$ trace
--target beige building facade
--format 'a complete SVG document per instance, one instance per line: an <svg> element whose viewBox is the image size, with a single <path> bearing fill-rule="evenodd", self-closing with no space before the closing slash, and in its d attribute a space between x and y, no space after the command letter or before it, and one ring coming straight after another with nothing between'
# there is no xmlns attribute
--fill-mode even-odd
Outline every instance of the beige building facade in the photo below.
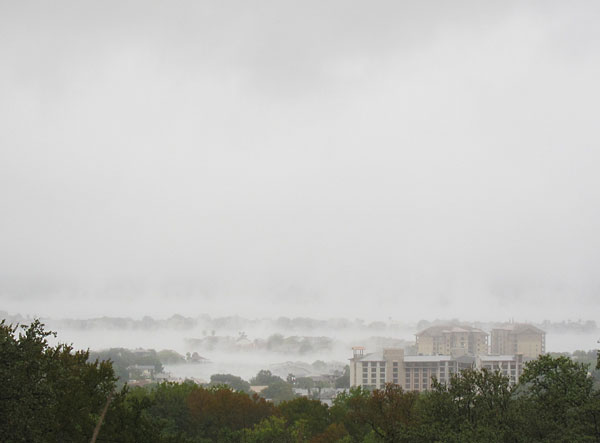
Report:
<svg viewBox="0 0 600 443"><path fill-rule="evenodd" d="M513 355L482 355L477 357L476 366L479 369L486 369L489 371L494 372L498 371L509 378L509 382L513 385L518 382L523 370L523 354L515 354Z"/></svg>
<svg viewBox="0 0 600 443"><path fill-rule="evenodd" d="M508 377L511 384L516 384L521 376L525 361L536 358L545 351L545 332L536 327L528 324L511 324L493 329L491 336L491 354L488 344L488 334L483 330L467 326L436 326L428 328L416 334L417 355L405 355L403 349L387 349L367 354L364 347L353 347L353 356L350 360L350 386L368 389L383 389L387 383L399 384L403 389L413 391L426 391L432 389L432 378L447 384L453 375L465 369L473 368L499 372Z"/></svg>
<svg viewBox="0 0 600 443"><path fill-rule="evenodd" d="M416 334L417 355L449 355L460 350L466 354L475 355L488 353L488 334L484 331L480 329L466 326L447 325L449 326L434 326L426 329Z"/></svg>
<svg viewBox="0 0 600 443"><path fill-rule="evenodd" d="M380 352L365 354L363 347L353 347L353 357L350 361L350 387L359 387L367 389L383 389L386 383L391 383L399 385L405 390L420 391L426 391L432 388L432 377L443 383L448 382L453 374L457 373L464 369L473 368L475 364L475 358L465 355L458 357L447 355L423 356L405 356L403 349L385 349Z"/></svg>
<svg viewBox="0 0 600 443"><path fill-rule="evenodd" d="M380 389L384 387L386 383L392 383L399 384L404 374L404 349L384 349L383 351L364 355L365 347L353 347L353 357L350 361L350 386L354 387L358 386L371 389Z"/></svg>
<svg viewBox="0 0 600 443"><path fill-rule="evenodd" d="M525 359L535 359L541 354L545 353L545 332L533 325L527 324L510 323L501 327L492 329L491 336L491 354L522 354Z"/></svg>
<svg viewBox="0 0 600 443"><path fill-rule="evenodd" d="M401 386L404 390L421 392L430 390L433 384L432 379L434 378L442 383L448 383L453 375L465 369L486 369L494 372L498 371L509 378L510 384L516 384L523 371L523 358L522 354L512 355L480 355L476 357L467 355L458 356L446 355L429 355L405 356L403 349L385 349L379 352L365 354L365 347L353 347L353 356L350 360L350 386L368 389L383 389L388 382Z"/></svg>

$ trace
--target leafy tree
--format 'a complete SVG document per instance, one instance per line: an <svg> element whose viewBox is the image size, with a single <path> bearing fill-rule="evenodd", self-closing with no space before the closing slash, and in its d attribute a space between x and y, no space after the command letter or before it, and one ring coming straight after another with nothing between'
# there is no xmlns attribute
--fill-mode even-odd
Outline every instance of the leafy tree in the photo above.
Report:
<svg viewBox="0 0 600 443"><path fill-rule="evenodd" d="M312 436L324 432L325 428L329 425L329 413L327 405L324 404L317 400L311 400L305 397L300 397L289 401L285 401L278 405L278 410L282 417L285 418L288 424L295 424L302 420L304 429Z"/></svg>
<svg viewBox="0 0 600 443"><path fill-rule="evenodd" d="M274 413L274 405L255 395L251 397L244 393L236 392L221 386L209 388L199 388L190 393L187 399L187 403L195 429L204 437L213 439L217 438L222 429L227 428L234 431L253 426Z"/></svg>
<svg viewBox="0 0 600 443"><path fill-rule="evenodd" d="M260 396L272 400L276 404L280 403L280 402L294 399L295 395L292 388L292 385L282 380L273 382L265 389L260 392Z"/></svg>
<svg viewBox="0 0 600 443"><path fill-rule="evenodd" d="M350 369L349 365L345 365L343 374L335 380L335 388L349 388L350 386Z"/></svg>
<svg viewBox="0 0 600 443"><path fill-rule="evenodd" d="M157 353L153 350L149 350L142 353L138 353L124 348L111 348L109 349L90 353L90 360L110 360L114 370L119 379L120 384L125 384L129 379L129 367L135 365L141 365L154 366L155 372L162 372L164 369Z"/></svg>
<svg viewBox="0 0 600 443"><path fill-rule="evenodd" d="M193 382L176 383L170 382L164 382L152 388L148 394L152 403L148 411L154 420L161 423L161 436L169 441L184 441L185 436L193 435L195 431L195 427L192 415L187 403L190 396L200 388ZM142 395L149 390L140 388L131 392L138 395Z"/></svg>
<svg viewBox="0 0 600 443"><path fill-rule="evenodd" d="M352 388L347 392L340 393L333 401L333 405L330 409L331 422L341 424L348 433L353 441L361 443L371 430L370 425L363 421L359 421L355 419L356 412L364 409L371 394L368 390L359 387Z"/></svg>
<svg viewBox="0 0 600 443"><path fill-rule="evenodd" d="M214 386L221 385L225 385L230 387L234 390L241 392L251 393L250 385L251 384L239 377L231 374L215 374L211 376L210 385Z"/></svg>
<svg viewBox="0 0 600 443"><path fill-rule="evenodd" d="M292 433L292 430L287 428L284 419L274 416L272 416L265 419L251 429L246 431L244 435L244 441L248 443L294 443L297 441Z"/></svg>
<svg viewBox="0 0 600 443"><path fill-rule="evenodd" d="M423 395L418 408L418 412L424 425L423 433L428 440L453 441L483 441L490 442L510 440L513 431L512 427L511 402L512 389L509 382L509 378L498 372L468 369L463 371L459 374L452 375L449 384L441 384L434 380L432 391Z"/></svg>
<svg viewBox="0 0 600 443"><path fill-rule="evenodd" d="M3 442L75 442L86 441L91 438L99 414L115 386L116 378L109 362L88 362L89 353L85 351L76 351L70 346L62 344L53 347L48 344L47 337L55 334L44 330L43 324L36 320L28 326L21 326L21 332L17 333L18 328L0 321L0 435Z"/></svg>
<svg viewBox="0 0 600 443"><path fill-rule="evenodd" d="M310 390L314 388L315 384L312 378L308 377L298 377L296 380L295 386L301 389L306 389Z"/></svg>
<svg viewBox="0 0 600 443"><path fill-rule="evenodd" d="M324 431L324 432L315 436L311 439L311 443L319 443L342 442L351 442L351 438L345 428L343 424L339 423L331 423Z"/></svg>
<svg viewBox="0 0 600 443"><path fill-rule="evenodd" d="M283 382L283 378L273 375L270 370L260 370L255 377L250 379L250 384L253 385L264 386L268 386L276 382Z"/></svg>
<svg viewBox="0 0 600 443"><path fill-rule="evenodd" d="M373 432L384 442L414 442L415 428L417 422L417 418L415 412L415 405L418 399L419 394L415 392L405 392L400 386L392 384L387 384L384 389L378 390L374 390L362 407L351 411L351 416L358 422L363 422L370 426Z"/></svg>
<svg viewBox="0 0 600 443"><path fill-rule="evenodd" d="M155 405L155 401L144 388L135 388L131 391L125 386L119 394L117 394L111 403L103 425L98 436L97 443L108 443L117 441L121 443L134 443L138 442L153 443L158 443L170 441L168 439L164 439L161 430L164 424L158 420L149 413L151 407ZM183 438L177 441L185 441Z"/></svg>
<svg viewBox="0 0 600 443"><path fill-rule="evenodd" d="M162 364L172 365L175 364L182 364L186 362L185 357L182 355L172 350L162 350L157 353L158 358Z"/></svg>
<svg viewBox="0 0 600 443"><path fill-rule="evenodd" d="M531 438L546 441L582 441L585 435L590 435L591 430L595 429L596 437L600 439L600 434L597 430L597 425L600 421L595 396L592 389L592 379L588 376L587 365L574 362L568 357L553 357L549 355L542 355L537 359L527 363L520 380L524 397L521 401L521 410L528 420L528 432ZM581 414L585 410L588 414Z"/></svg>

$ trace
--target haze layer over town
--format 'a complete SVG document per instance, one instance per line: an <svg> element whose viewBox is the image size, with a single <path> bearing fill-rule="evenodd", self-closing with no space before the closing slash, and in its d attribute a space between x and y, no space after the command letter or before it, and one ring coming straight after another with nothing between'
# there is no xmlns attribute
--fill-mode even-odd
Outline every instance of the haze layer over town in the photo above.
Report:
<svg viewBox="0 0 600 443"><path fill-rule="evenodd" d="M184 340L212 335L201 320L190 329L73 327L73 321L112 318L165 321L176 314L193 320L239 316L251 323L230 325L213 333L265 339L272 335L325 336L337 342L332 359L349 359L351 347L377 336L412 341L420 323L442 319L485 324L507 321L588 326L548 334L548 351L570 351L596 348L598 308L600 289L600 197L598 107L600 100L599 2L371 2L335 1L282 2L144 1L117 2L62 1L63 8L47 2L0 2L0 277L0 307L6 317L43 318L60 333L59 339L83 348L124 347L170 348L185 353ZM281 318L345 319L351 326L288 330L276 321ZM371 330L357 326L356 320L380 325Z"/></svg>

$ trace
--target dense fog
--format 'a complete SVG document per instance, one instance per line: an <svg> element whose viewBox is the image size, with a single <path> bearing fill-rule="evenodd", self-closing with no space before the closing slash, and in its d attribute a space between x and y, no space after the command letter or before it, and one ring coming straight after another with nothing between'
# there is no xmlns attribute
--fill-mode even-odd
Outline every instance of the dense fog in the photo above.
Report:
<svg viewBox="0 0 600 443"><path fill-rule="evenodd" d="M210 314L214 316L348 318L415 323L420 319L459 318L471 321L591 320L596 316L600 284L600 193L597 104L600 100L599 3L590 1L577 2L347 2L164 2L135 0L123 2L26 2L0 3L0 121L0 308L8 312L55 318L130 317ZM96 339L91 331L84 341L79 334L63 337L94 348L111 334Z"/></svg>

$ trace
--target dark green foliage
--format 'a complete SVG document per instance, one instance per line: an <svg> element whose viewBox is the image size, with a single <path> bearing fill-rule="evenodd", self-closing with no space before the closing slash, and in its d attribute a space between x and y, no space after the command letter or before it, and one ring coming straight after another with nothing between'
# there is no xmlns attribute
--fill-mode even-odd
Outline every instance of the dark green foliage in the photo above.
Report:
<svg viewBox="0 0 600 443"><path fill-rule="evenodd" d="M324 432L313 437L310 441L312 443L319 443L342 442L350 442L351 439L343 424L339 423L332 423L326 428Z"/></svg>
<svg viewBox="0 0 600 443"><path fill-rule="evenodd" d="M326 428L330 423L328 407L324 404L317 400L311 400L305 397L301 397L293 400L283 402L277 407L280 413L287 423L296 423L302 421L305 430L311 435L315 435L324 432Z"/></svg>
<svg viewBox="0 0 600 443"><path fill-rule="evenodd" d="M384 390L375 390L371 393L359 393L349 396L347 418L355 423L363 426L361 431L371 433L378 441L389 442L414 442L419 418L415 415L415 406L419 397L419 393L403 391L401 387L391 384L387 384Z"/></svg>
<svg viewBox="0 0 600 443"><path fill-rule="evenodd" d="M250 380L250 384L254 386L266 386L268 387L260 392L260 396L270 400L277 404L283 401L294 399L293 385L279 377L274 375L268 370L260 370L257 375Z"/></svg>
<svg viewBox="0 0 600 443"><path fill-rule="evenodd" d="M342 375L335 380L335 388L349 388L350 386L350 368L347 364L344 368L344 370L343 375Z"/></svg>
<svg viewBox="0 0 600 443"><path fill-rule="evenodd" d="M129 372L128 367L136 365L146 365L153 366L157 373L163 371L163 366L156 351L152 350L137 352L122 348L111 348L111 349L90 353L90 360L111 360L113 368L122 385L129 380Z"/></svg>
<svg viewBox="0 0 600 443"><path fill-rule="evenodd" d="M295 382L295 386L302 389L312 389L315 387L315 383L312 378L308 377L298 377Z"/></svg>
<svg viewBox="0 0 600 443"><path fill-rule="evenodd" d="M143 389L139 388L136 392L140 395L149 395L152 401L152 406L148 411L161 425L161 435L168 441L184 441L183 435L192 435L194 430L191 412L187 405L187 401L190 395L200 388L194 383L190 382L182 383L175 383L165 382L150 390Z"/></svg>
<svg viewBox="0 0 600 443"><path fill-rule="evenodd" d="M593 381L588 375L588 365L574 362L569 358L563 356L555 358L544 354L537 359L528 363L520 380L522 397L521 417L527 417L528 427L527 432L530 437L539 441L569 441L573 442L586 441L586 436L593 436L600 442L600 433L598 427L600 420L600 411L598 407L598 393L592 390Z"/></svg>
<svg viewBox="0 0 600 443"><path fill-rule="evenodd" d="M248 443L294 443L298 441L294 436L291 429L286 428L285 420L275 416L271 416L244 433L244 441Z"/></svg>
<svg viewBox="0 0 600 443"><path fill-rule="evenodd" d="M423 434L428 439L436 441L486 441L490 442L511 441L512 429L510 417L511 398L512 392L508 378L497 372L492 372L485 370L480 371L472 370L465 370L460 374L452 375L449 385L441 384L434 380L433 391L423 395L419 407L419 413L423 422L432 425L426 427Z"/></svg>
<svg viewBox="0 0 600 443"><path fill-rule="evenodd" d="M156 353L159 360L162 364L168 365L181 364L186 363L186 360L184 356L172 350L162 350Z"/></svg>
<svg viewBox="0 0 600 443"><path fill-rule="evenodd" d="M88 362L88 351L74 351L71 346L60 344L53 347L48 344L47 337L53 334L44 330L43 326L37 319L27 327L21 326L22 331L17 334L17 328L0 322L0 437L3 442L77 442L86 441L91 438L98 416L108 397L114 388L116 379L109 362Z"/></svg>
<svg viewBox="0 0 600 443"><path fill-rule="evenodd" d="M153 398L140 388L135 388L129 392L125 386L120 393L113 398L96 443L108 443L112 442L131 443L141 442L152 443L158 443L168 441L161 434L161 422L154 419L150 412L151 408L156 404Z"/></svg>
<svg viewBox="0 0 600 443"><path fill-rule="evenodd" d="M210 385L214 386L223 385L228 386L232 389L237 391L242 392L250 393L250 383L244 380L240 377L230 374L215 374L211 376Z"/></svg>
<svg viewBox="0 0 600 443"><path fill-rule="evenodd" d="M367 423L356 419L356 412L360 411L364 409L371 395L369 391L359 388L353 388L347 393L340 393L334 400L330 412L332 422L342 424L351 437L352 441L361 442L372 430L371 426Z"/></svg>
<svg viewBox="0 0 600 443"><path fill-rule="evenodd" d="M221 431L225 428L235 431L251 427L268 417L274 414L274 405L255 395L251 397L244 393L235 392L225 387L215 387L213 388L199 388L192 391L186 401L191 417L191 421L195 430L201 435L213 439L217 438Z"/></svg>
<svg viewBox="0 0 600 443"><path fill-rule="evenodd" d="M283 382L284 380L280 377L274 375L268 370L260 370L255 377L250 380L250 385L261 386L268 386L276 382Z"/></svg>
<svg viewBox="0 0 600 443"><path fill-rule="evenodd" d="M260 396L270 400L277 404L283 401L290 400L296 397L293 391L292 385L282 380L273 382L265 389L260 392Z"/></svg>

